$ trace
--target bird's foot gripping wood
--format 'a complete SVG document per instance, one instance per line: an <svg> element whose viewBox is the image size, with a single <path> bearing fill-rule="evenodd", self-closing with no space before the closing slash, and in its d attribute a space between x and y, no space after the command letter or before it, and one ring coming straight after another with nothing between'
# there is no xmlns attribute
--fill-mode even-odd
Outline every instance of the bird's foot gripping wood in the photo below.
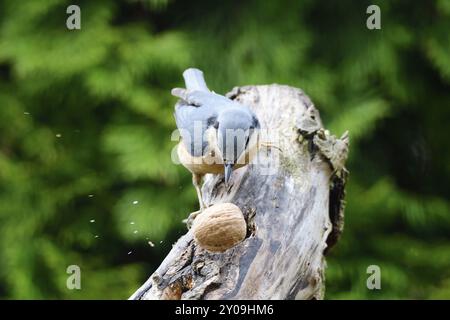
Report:
<svg viewBox="0 0 450 320"><path fill-rule="evenodd" d="M192 226L196 217L200 214L201 214L203 210L200 210L190 213L187 219L183 220L184 224L185 222L188 229L188 230L191 229Z"/></svg>
<svg viewBox="0 0 450 320"><path fill-rule="evenodd" d="M197 193L200 209L200 211L204 210L206 207L205 202L204 204L201 188L202 178L203 176L199 174L192 174L192 182L194 186Z"/></svg>
<svg viewBox="0 0 450 320"><path fill-rule="evenodd" d="M192 174L192 182L195 188L198 198L200 209L200 210L190 213L190 214L187 219L183 219L183 223L186 223L188 229L190 229L196 217L206 209L207 207L203 200L201 189L202 175L196 174Z"/></svg>

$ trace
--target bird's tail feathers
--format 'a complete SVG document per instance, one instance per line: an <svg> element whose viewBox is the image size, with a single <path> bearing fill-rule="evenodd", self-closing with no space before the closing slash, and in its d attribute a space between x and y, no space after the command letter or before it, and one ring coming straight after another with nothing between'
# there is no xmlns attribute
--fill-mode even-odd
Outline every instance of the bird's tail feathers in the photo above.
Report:
<svg viewBox="0 0 450 320"><path fill-rule="evenodd" d="M183 76L185 81L186 89L189 91L204 91L208 92L210 91L208 88L204 79L203 73L201 70L194 68L188 68L183 72ZM173 95L173 90L172 93Z"/></svg>

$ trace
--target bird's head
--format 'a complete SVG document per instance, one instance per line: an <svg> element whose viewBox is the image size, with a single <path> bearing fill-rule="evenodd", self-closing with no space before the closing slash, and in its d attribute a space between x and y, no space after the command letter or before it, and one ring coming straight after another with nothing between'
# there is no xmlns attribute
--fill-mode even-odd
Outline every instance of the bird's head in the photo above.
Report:
<svg viewBox="0 0 450 320"><path fill-rule="evenodd" d="M234 166L238 160L248 147L250 139L252 136L260 126L257 118L250 110L242 108L230 108L230 110L221 112L217 119L217 129L218 147L222 155L224 166L225 184L227 184L230 178Z"/></svg>

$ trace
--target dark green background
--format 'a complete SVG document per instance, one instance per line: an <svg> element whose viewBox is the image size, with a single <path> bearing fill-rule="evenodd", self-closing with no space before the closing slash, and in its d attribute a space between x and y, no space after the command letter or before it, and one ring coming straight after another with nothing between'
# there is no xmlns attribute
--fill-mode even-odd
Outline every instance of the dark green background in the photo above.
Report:
<svg viewBox="0 0 450 320"><path fill-rule="evenodd" d="M450 192L448 187L450 172L449 126L450 110L450 0L424 1L208 1L130 0L78 1L81 11L81 31L69 31L66 27L66 9L73 1L51 0L27 1L3 0L0 7L0 298L127 298L152 272L185 229L181 220L198 207L188 171L171 163L174 98L170 96L170 88L182 85L181 72L194 65L204 71L211 89L223 93L237 85L279 83L300 87L311 97L320 111L326 127L338 135L350 130L351 146L345 232L328 259L326 298L376 299L381 298L450 298ZM381 290L371 291L366 288L366 267L372 264L379 265L382 273ZM369 4L380 5L382 30L369 31L366 27L366 9ZM81 290L68 290L66 268L73 263L81 267Z"/></svg>

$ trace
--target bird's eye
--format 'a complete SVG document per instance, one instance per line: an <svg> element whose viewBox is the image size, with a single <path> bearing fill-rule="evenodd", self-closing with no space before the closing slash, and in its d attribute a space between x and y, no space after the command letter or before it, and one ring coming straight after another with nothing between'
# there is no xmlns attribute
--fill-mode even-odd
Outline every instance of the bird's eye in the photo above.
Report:
<svg viewBox="0 0 450 320"><path fill-rule="evenodd" d="M217 118L215 117L211 117L207 119L207 126L209 127L211 126L217 129L219 124L218 123Z"/></svg>

